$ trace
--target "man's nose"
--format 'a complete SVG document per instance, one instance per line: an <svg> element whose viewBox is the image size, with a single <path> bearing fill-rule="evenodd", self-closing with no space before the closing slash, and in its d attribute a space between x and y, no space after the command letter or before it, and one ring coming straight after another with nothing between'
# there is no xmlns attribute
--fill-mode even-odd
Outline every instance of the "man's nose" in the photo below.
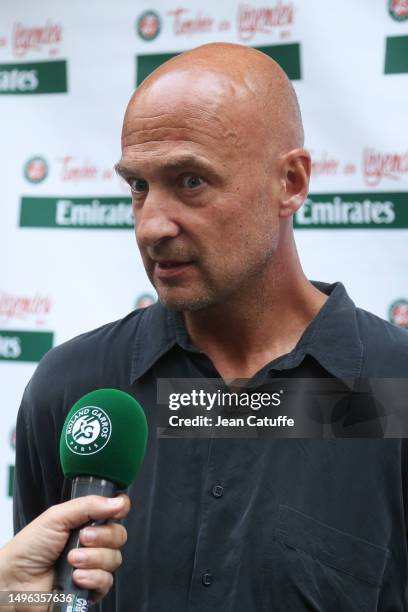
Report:
<svg viewBox="0 0 408 612"><path fill-rule="evenodd" d="M152 246L164 240L176 237L179 233L179 226L172 218L172 212L173 208L170 197L150 189L141 208L135 211L135 215L136 236L138 244L143 247Z"/></svg>

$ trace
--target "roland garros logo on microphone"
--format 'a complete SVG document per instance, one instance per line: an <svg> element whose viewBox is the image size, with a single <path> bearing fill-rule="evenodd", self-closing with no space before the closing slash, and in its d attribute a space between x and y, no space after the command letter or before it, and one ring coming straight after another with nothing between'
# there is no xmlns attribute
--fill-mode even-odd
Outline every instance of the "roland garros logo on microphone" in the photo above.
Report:
<svg viewBox="0 0 408 612"><path fill-rule="evenodd" d="M95 406L87 406L78 409L71 417L67 425L65 435L65 440L68 447L73 453L80 455L89 455L94 454L102 450L106 445L110 438L112 430L112 425L110 419L103 409Z"/></svg>

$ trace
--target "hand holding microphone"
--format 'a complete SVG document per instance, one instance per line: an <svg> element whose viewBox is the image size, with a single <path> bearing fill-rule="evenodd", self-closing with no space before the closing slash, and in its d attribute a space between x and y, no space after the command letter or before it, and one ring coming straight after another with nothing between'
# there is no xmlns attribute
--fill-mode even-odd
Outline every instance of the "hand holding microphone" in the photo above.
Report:
<svg viewBox="0 0 408 612"><path fill-rule="evenodd" d="M71 530L80 526L92 519L120 519L126 516L130 507L130 499L124 494L112 499L93 496L83 497L50 507L22 530L5 546L0 551L0 590L17 591L40 591L51 592L53 585L55 563L65 547ZM86 538L86 529L81 533L80 538L86 558L82 561L76 561L73 552L67 557L72 566L72 578L78 586L93 590L95 602L105 596L112 585L112 572L121 564L121 555L119 549L126 542L126 531L122 525L114 523L108 525L94 528L95 537L91 540ZM41 612L41 608L37 606L34 610Z"/></svg>

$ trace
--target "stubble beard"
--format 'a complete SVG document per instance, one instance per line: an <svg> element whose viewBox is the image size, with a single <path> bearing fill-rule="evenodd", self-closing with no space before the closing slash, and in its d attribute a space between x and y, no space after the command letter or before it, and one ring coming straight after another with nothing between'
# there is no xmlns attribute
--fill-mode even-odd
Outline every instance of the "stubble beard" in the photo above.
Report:
<svg viewBox="0 0 408 612"><path fill-rule="evenodd" d="M156 286L155 288L161 304L170 310L180 312L196 312L210 307L216 304L219 300L219 298L214 290L207 288L207 290L197 291L196 295L183 296L171 295L171 288L169 292L166 287L163 291L163 289Z"/></svg>
<svg viewBox="0 0 408 612"><path fill-rule="evenodd" d="M195 312L231 302L239 303L249 297L251 302L262 298L259 291L259 281L263 276L268 264L272 260L275 250L275 244L272 245L269 251L265 252L263 258L248 265L245 270L233 271L225 270L220 272L216 281L207 277L204 282L204 286L199 289L195 295L185 296L171 296L169 291L165 287L164 291L156 284L155 288L161 303L170 310L181 312Z"/></svg>

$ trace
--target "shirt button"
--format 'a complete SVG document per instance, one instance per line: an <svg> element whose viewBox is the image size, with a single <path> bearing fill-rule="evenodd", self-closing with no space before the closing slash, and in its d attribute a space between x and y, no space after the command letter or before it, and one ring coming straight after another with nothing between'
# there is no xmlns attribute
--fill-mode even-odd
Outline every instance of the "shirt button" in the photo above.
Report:
<svg viewBox="0 0 408 612"><path fill-rule="evenodd" d="M212 489L212 494L215 498L219 498L223 496L224 492L224 488L220 485L215 485Z"/></svg>
<svg viewBox="0 0 408 612"><path fill-rule="evenodd" d="M210 586L213 582L213 575L209 572L205 572L202 576L202 584L205 586Z"/></svg>

